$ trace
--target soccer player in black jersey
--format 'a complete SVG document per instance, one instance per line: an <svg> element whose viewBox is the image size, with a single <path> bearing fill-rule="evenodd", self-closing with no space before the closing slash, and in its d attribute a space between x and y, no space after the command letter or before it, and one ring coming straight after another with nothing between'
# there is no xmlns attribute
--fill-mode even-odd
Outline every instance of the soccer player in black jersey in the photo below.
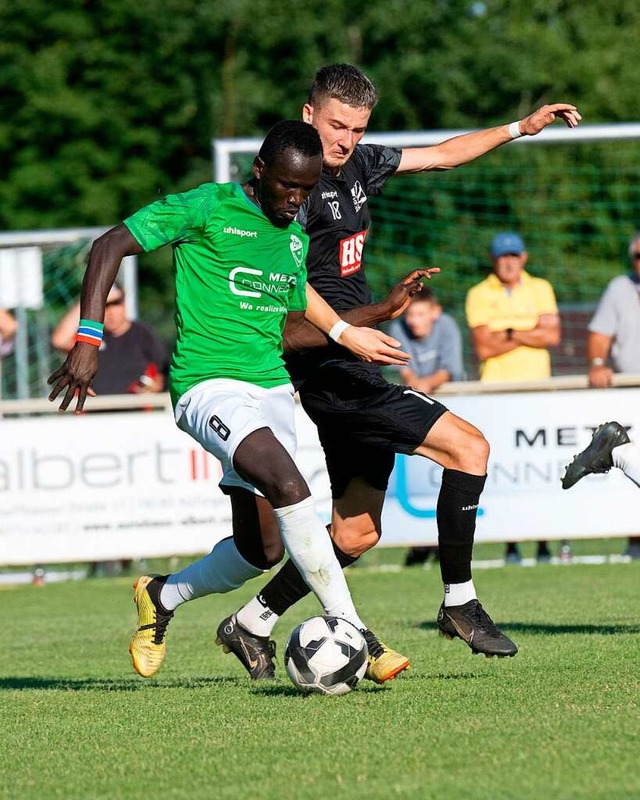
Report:
<svg viewBox="0 0 640 800"><path fill-rule="evenodd" d="M337 557L343 566L351 564L379 541L384 497L396 452L427 457L445 468L437 505L440 564L445 596L436 621L442 635L462 638L475 653L513 657L518 649L491 620L478 601L470 570L477 509L486 478L489 445L480 431L425 394L386 381L377 367L357 362L308 325L294 331L285 330L285 346L292 354L288 365L306 411L317 426L331 481L333 501L331 532ZM378 98L375 88L362 72L349 64L336 64L318 70L302 118L318 129L323 145L323 174L298 217L311 240L307 265L309 282L344 319L356 325L374 325L402 311L389 302L372 305L364 268L363 251L370 221L367 197L379 193L387 179L396 174L451 169L468 162L522 135L535 135L559 117L572 129L581 118L575 106L568 104L546 105L517 122L458 136L434 146L404 149L359 144ZM253 600L218 626L219 643L237 654L249 672L256 659L270 659L269 635L278 617L310 591L290 560ZM380 683L410 666L407 658L372 638L367 676ZM407 299L418 276L414 274L405 280Z"/></svg>

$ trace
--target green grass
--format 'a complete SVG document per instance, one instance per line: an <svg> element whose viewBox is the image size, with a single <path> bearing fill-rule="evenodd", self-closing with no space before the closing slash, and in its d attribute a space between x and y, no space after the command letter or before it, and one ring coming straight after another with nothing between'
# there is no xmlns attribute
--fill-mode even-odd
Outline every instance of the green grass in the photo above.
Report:
<svg viewBox="0 0 640 800"><path fill-rule="evenodd" d="M2 629L0 653L0 798L239 798L304 800L308 798L636 798L640 796L639 633L638 603L640 563L621 564L519 567L480 571L475 578L484 604L522 648L514 660L475 658L461 641L449 642L436 635L433 619L441 598L437 569L404 569L392 573L354 568L349 578L360 611L371 627L412 658L412 670L381 688L366 682L344 698L303 697L288 683L279 660L280 679L275 684L252 684L236 661L213 645L215 625L261 585L255 581L234 595L202 599L180 609L170 629L168 659L156 679L144 680L132 673L126 646L135 620L129 580L100 580L0 590ZM277 629L279 653L292 626L318 609L311 598L288 614Z"/></svg>

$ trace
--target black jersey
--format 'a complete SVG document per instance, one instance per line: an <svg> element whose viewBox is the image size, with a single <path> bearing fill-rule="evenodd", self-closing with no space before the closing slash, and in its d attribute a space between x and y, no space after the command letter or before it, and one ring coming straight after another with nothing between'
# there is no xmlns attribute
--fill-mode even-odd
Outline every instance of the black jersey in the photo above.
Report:
<svg viewBox="0 0 640 800"><path fill-rule="evenodd" d="M370 220L367 197L379 194L385 182L398 169L402 150L376 145L358 145L348 162L343 166L338 177L323 172L319 182L302 207L297 219L311 239L307 260L308 282L337 311L350 309L370 303L370 292L365 278L363 251Z"/></svg>
<svg viewBox="0 0 640 800"><path fill-rule="evenodd" d="M367 197L379 194L385 182L398 169L402 150L376 145L358 145L338 177L324 173L296 217L310 238L307 260L308 282L335 311L343 311L370 304L371 296L365 275L364 246L370 222L370 216ZM315 349L304 354L287 356L287 366L295 383L299 384L312 371L327 360L356 360L344 348L331 344L327 347Z"/></svg>

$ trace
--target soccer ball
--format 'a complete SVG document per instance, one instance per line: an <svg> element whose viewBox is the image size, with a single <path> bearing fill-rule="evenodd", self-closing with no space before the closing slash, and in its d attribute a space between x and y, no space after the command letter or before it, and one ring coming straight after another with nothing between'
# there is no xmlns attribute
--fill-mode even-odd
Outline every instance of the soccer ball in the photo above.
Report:
<svg viewBox="0 0 640 800"><path fill-rule="evenodd" d="M293 630L286 645L284 658L286 670L294 685L302 691L308 693L313 692L331 695L342 695L353 689L364 675L367 667L368 650L366 642L361 632L353 625L344 619L328 616L317 616L306 620Z"/></svg>

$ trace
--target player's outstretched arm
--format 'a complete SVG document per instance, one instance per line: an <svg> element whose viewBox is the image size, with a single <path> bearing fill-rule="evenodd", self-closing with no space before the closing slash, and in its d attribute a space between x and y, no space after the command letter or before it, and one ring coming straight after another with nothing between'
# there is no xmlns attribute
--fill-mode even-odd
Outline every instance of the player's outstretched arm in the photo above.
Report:
<svg viewBox="0 0 640 800"><path fill-rule="evenodd" d="M437 145L403 149L401 160L397 173L416 172L451 169L469 162L514 139L524 135L535 136L557 119L561 120L570 128L577 127L582 118L575 105L564 103L557 103L543 106L531 114L516 122L473 132L450 138Z"/></svg>
<svg viewBox="0 0 640 800"><path fill-rule="evenodd" d="M359 358L364 361L382 364L401 365L408 363L410 356L398 349L401 343L380 331L364 327L355 327L341 318L308 283L306 287L307 303L306 318L326 335L355 354Z"/></svg>
<svg viewBox="0 0 640 800"><path fill-rule="evenodd" d="M92 247L86 272L82 283L80 318L103 323L106 300L115 279L122 260L125 256L142 253L142 249L125 225L121 224L108 231L96 240ZM97 371L98 360L97 356L98 348L91 344L77 342L70 351L63 365L49 377L48 382L52 389L49 396L49 401L54 401L64 391L64 395L59 410L65 411L75 396L77 400L75 413L82 412L87 395L93 395L91 383Z"/></svg>
<svg viewBox="0 0 640 800"><path fill-rule="evenodd" d="M406 309L411 299L421 288L423 279L429 280L431 276L441 272L440 268L415 269L394 285L383 301L341 312L342 319L357 327L370 327L400 316ZM325 334L297 312L289 312L283 336L285 352L299 352L320 347L326 346L329 340Z"/></svg>

